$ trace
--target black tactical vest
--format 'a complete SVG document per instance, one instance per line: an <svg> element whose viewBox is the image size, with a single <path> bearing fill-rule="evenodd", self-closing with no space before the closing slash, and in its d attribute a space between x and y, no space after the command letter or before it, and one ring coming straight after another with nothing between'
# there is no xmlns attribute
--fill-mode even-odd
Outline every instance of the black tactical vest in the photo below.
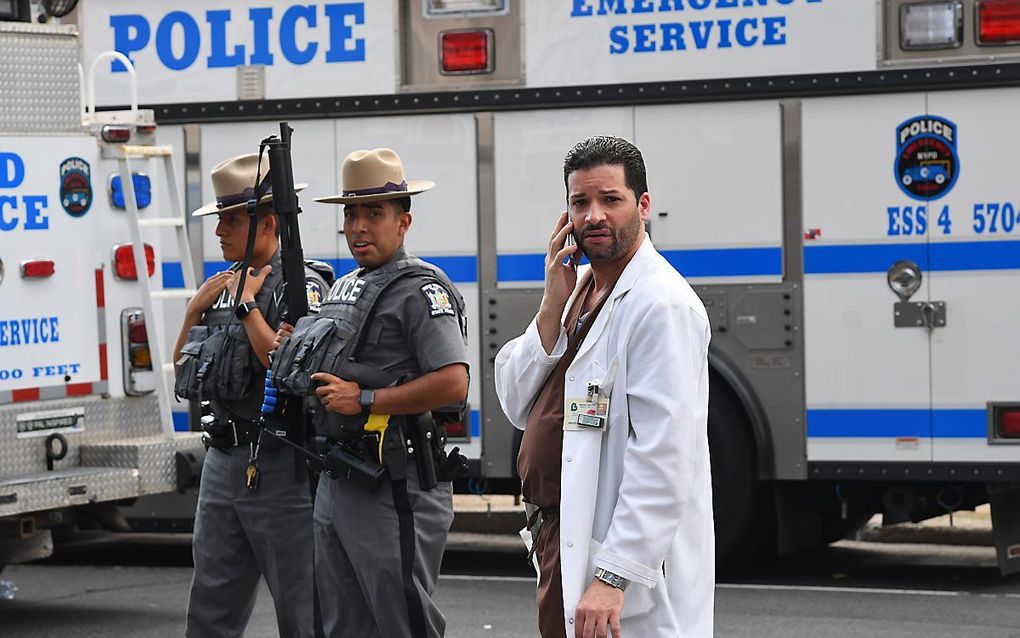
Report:
<svg viewBox="0 0 1020 638"><path fill-rule="evenodd" d="M375 389L409 381L387 372L359 364L357 358L366 331L371 321L373 309L385 290L394 282L407 276L440 283L453 297L462 333L466 338L466 321L464 300L448 277L438 268L413 256L407 256L366 273L356 270L335 281L321 306L319 316L300 319L291 337L282 344L273 362L272 372L274 384L285 392L306 397L305 407L311 412L317 434L336 439L359 432L365 421L364 416L344 417L324 410L314 393L309 376L314 372L325 371L345 379L357 382L362 388Z"/></svg>
<svg viewBox="0 0 1020 638"><path fill-rule="evenodd" d="M234 315L235 299L225 290L203 316L201 324L191 328L181 352L176 375L175 392L180 398L192 400L210 400L217 417L256 422L260 416L263 393L265 370L251 346L242 322ZM271 262L273 268L255 298L255 303L270 326L277 326L282 319L283 272L277 256ZM240 264L233 264L232 269L238 268Z"/></svg>

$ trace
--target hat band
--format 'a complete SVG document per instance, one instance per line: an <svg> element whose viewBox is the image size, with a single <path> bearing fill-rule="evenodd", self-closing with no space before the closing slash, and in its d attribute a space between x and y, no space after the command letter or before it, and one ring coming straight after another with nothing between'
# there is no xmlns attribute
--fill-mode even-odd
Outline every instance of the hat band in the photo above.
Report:
<svg viewBox="0 0 1020 638"><path fill-rule="evenodd" d="M222 208L239 204L244 203L254 198L255 194L255 188L249 187L243 190L239 193L226 195L217 197L217 207ZM270 187L264 195L267 195L271 194L271 185Z"/></svg>
<svg viewBox="0 0 1020 638"><path fill-rule="evenodd" d="M346 197L370 195L394 192L403 192L407 190L407 182L403 181L399 184L388 182L381 187L377 187L344 191L344 196Z"/></svg>

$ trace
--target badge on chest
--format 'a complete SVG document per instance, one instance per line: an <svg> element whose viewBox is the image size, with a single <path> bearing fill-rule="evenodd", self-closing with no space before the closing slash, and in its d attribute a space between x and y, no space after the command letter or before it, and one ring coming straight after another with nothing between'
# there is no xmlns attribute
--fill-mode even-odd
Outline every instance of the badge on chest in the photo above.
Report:
<svg viewBox="0 0 1020 638"><path fill-rule="evenodd" d="M347 304L355 304L358 300L364 291L366 284L366 280L356 277L346 277L336 281L331 288L327 297L326 301L331 302L337 302Z"/></svg>
<svg viewBox="0 0 1020 638"><path fill-rule="evenodd" d="M606 429L608 422L610 399L602 390L598 382L590 382L587 387L587 395L580 397L568 397L565 402L563 427L564 431L580 431L591 430L602 431Z"/></svg>

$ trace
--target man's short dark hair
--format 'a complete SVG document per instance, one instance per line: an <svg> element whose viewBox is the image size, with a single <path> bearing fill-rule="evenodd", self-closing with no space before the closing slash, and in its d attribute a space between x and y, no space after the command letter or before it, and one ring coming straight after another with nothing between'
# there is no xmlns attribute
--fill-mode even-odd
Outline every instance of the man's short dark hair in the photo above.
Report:
<svg viewBox="0 0 1020 638"><path fill-rule="evenodd" d="M411 208L411 197L407 196L409 197L404 197L397 200L403 212L409 212Z"/></svg>
<svg viewBox="0 0 1020 638"><path fill-rule="evenodd" d="M633 191L636 199L648 191L645 165L640 150L633 144L622 138L607 136L594 136L577 143L566 155L563 166L565 187L569 188L567 184L570 174L578 170L586 170L604 165L618 165L623 166L626 186Z"/></svg>

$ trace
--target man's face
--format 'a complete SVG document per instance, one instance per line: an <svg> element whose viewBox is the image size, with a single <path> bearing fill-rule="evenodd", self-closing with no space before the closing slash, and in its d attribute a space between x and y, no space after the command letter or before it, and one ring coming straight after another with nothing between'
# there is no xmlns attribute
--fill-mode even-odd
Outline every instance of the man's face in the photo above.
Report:
<svg viewBox="0 0 1020 638"><path fill-rule="evenodd" d="M236 210L218 214L218 222L216 226L215 233L219 240L223 258L227 261L239 261L244 259L246 247L249 221L246 212Z"/></svg>
<svg viewBox="0 0 1020 638"><path fill-rule="evenodd" d="M629 255L642 235L644 223L648 216L650 197L648 193L644 193L637 199L626 184L623 165L601 165L592 168L575 171L568 176L567 184L569 217L573 225L575 239L589 261L594 264L611 263Z"/></svg>
<svg viewBox="0 0 1020 638"><path fill-rule="evenodd" d="M245 257L248 231L249 227L249 217L244 210L236 210L218 214L218 222L216 226L215 233L219 239L224 261L242 261ZM270 228L269 215L260 214L258 221L258 230L253 252L258 253L271 247L267 242L271 242L275 237L275 228Z"/></svg>
<svg viewBox="0 0 1020 638"><path fill-rule="evenodd" d="M410 225L412 217L410 213L404 212L397 200L386 200L361 204L348 204L344 206L343 230L348 246L356 262L363 268L374 268L387 264L402 244L403 237Z"/></svg>

